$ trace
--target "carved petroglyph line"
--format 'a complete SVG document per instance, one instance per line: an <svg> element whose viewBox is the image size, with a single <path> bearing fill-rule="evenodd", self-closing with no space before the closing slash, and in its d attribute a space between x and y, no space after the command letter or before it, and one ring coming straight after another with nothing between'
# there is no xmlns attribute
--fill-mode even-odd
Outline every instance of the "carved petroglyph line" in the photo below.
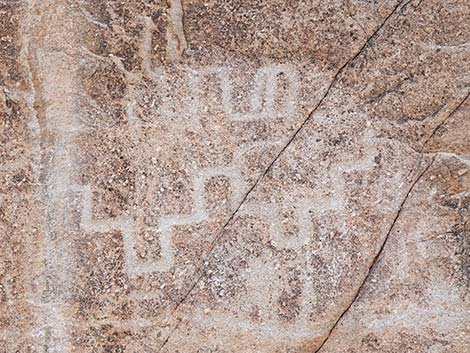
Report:
<svg viewBox="0 0 470 353"><path fill-rule="evenodd" d="M166 261L159 264L155 262L148 262L144 265L139 265L139 273L145 273L159 271L166 271L170 270L174 263L174 253L171 242L170 231L173 226L190 225L198 224L204 221L208 218L208 212L205 197L204 186L207 179L217 176L225 176L229 178L234 189L231 200L232 208L239 202L243 188L243 182L240 174L235 168L208 168L201 171L199 175L193 178L194 196L193 194L194 206L194 212L187 215L170 215L161 217L159 223L159 227L149 227L147 230L161 232L161 247L162 259L165 257Z"/></svg>
<svg viewBox="0 0 470 353"><path fill-rule="evenodd" d="M187 44L183 24L183 19L184 15L181 0L171 0L167 14L168 24L166 31L166 57L171 62L176 62L180 60L187 48ZM151 60L154 49L152 46L152 37L155 26L151 17L145 16L143 19L144 24L143 35L143 39L141 47L141 56L143 59L143 67L148 77L155 77L158 72L158 69L153 68Z"/></svg>
<svg viewBox="0 0 470 353"><path fill-rule="evenodd" d="M90 14L90 13L85 7L83 0L80 0L79 2L81 6L80 5L80 10L87 22L98 26L102 28L108 29L108 25L105 23L99 21Z"/></svg>
<svg viewBox="0 0 470 353"><path fill-rule="evenodd" d="M321 331L321 325L314 325L310 323L307 326L302 323L296 323L288 325L284 324L280 324L274 325L269 323L257 324L222 313L210 313L206 314L202 312L197 312L190 316L186 316L186 319L199 326L209 329L216 327L226 329L228 326L237 332L243 331L247 333L251 333L254 337L261 336L270 339L282 340L289 342L293 342L312 337L312 332Z"/></svg>
<svg viewBox="0 0 470 353"><path fill-rule="evenodd" d="M235 111L233 104L233 85L231 79L231 68L228 66L219 66L207 67L196 70L191 70L195 73L190 81L191 92L193 92L195 104L197 112L201 111L202 104L201 99L202 93L201 82L203 78L215 77L219 82L221 91L220 95L223 111L232 121L246 121L277 117L282 116L289 118L295 113L297 106L297 101L300 88L300 81L297 69L291 65L285 64L277 64L260 67L256 72L250 95L250 105L251 111L246 113ZM280 91L279 86L279 79L281 75L287 79L287 86L284 91ZM282 100L282 106L276 109L276 100Z"/></svg>
<svg viewBox="0 0 470 353"><path fill-rule="evenodd" d="M246 112L237 111L234 105L233 92L233 83L231 78L232 68L228 66L208 67L197 69L182 66L181 70L186 74L189 91L186 97L179 97L184 101L190 102L190 104L176 104L171 95L173 89L170 85L169 74L162 68L151 68L150 60L145 60L144 67L147 76L151 78L157 86L154 100L150 106L154 113L165 118L183 116L196 116L207 109L207 103L204 99L203 78L208 83L216 79L220 88L219 97L222 111L229 120L236 121L250 121L281 117L292 119L297 110L300 82L298 71L295 67L285 64L263 66L256 71L250 92L250 111ZM285 87L281 89L281 79L286 81ZM133 112L129 117L129 122L136 121L130 118L136 116ZM145 117L151 120L152 117Z"/></svg>
<svg viewBox="0 0 470 353"><path fill-rule="evenodd" d="M114 230L120 231L123 236L125 259L125 265L127 273L132 277L147 273L168 271L174 266L174 249L171 240L171 228L175 226L199 224L208 218L208 212L205 197L204 185L207 180L216 176L227 176L231 182L233 189L231 201L231 207L236 207L241 198L244 185L243 179L240 174L235 168L226 167L224 168L209 168L201 170L199 174L193 178L194 194L194 212L187 215L166 215L159 218L159 227L149 227L147 230L160 233L160 239L161 255L159 260L143 261L138 259L136 251L135 234L135 226L132 217L120 217L103 220L93 220L92 213L92 191L90 186L79 187L75 187L75 190L82 193L82 209L80 225L85 231L94 232L108 232Z"/></svg>
<svg viewBox="0 0 470 353"><path fill-rule="evenodd" d="M42 161L41 142L42 130L38 118L38 113L35 108L35 104L37 99L36 86L34 83L32 62L30 62L30 44L32 27L33 21L22 28L21 58L24 66L25 75L30 91L25 100L27 104L28 108L31 112L31 117L28 123L29 128L33 137L33 144L34 158L31 162L34 178L35 192L40 196L43 192L43 188L41 184L41 165ZM42 350L45 343L45 337L46 328L41 327L45 324L49 326L54 324L47 321L48 317L53 317L53 315L44 315L44 310L39 310L35 306L34 311L36 318L33 333L37 338L33 344L33 349L38 351ZM45 228L45 216L41 216L39 224L42 233L46 233ZM35 300L36 293L31 291L32 297L27 298L31 301ZM63 322L63 315L59 312L59 318L58 323ZM28 8L32 8L33 4L28 4ZM45 311L50 313L50 310Z"/></svg>
<svg viewBox="0 0 470 353"><path fill-rule="evenodd" d="M183 20L184 14L181 0L170 0L170 7L168 12L169 24L166 34L167 44L167 55L168 59L172 61L176 61L181 58L187 48L187 44L184 31Z"/></svg>
<svg viewBox="0 0 470 353"><path fill-rule="evenodd" d="M433 43L430 43L422 42L418 44L423 48L425 49L436 50L442 50L455 51L466 50L470 50L470 42L468 42L460 44L447 44L441 45Z"/></svg>
<svg viewBox="0 0 470 353"><path fill-rule="evenodd" d="M152 60L151 60L153 48L152 47L152 32L154 28L154 23L150 17L144 17L143 21L144 23L142 42L140 49L141 52L140 55L142 58L142 64L145 74L150 78L154 78L159 76L156 74L156 70L152 66Z"/></svg>
<svg viewBox="0 0 470 353"><path fill-rule="evenodd" d="M270 235L274 246L283 249L293 248L298 249L311 241L315 230L311 217L321 217L326 212L340 213L345 204L345 185L343 173L332 173L332 177L339 186L333 190L333 195L319 199L300 199L295 208L295 215L299 231L298 236L286 237L282 231L282 222L280 218L280 207L275 203L246 203L239 211L240 216L251 216L264 219L269 225ZM321 331L321 327L315 328L309 321L309 316L313 310L316 300L316 295L314 291L314 279L305 271L302 275L302 294L300 299L302 308L296 320L289 324L281 321L268 318L259 323L233 316L229 313L205 313L197 311L185 319L203 327L212 327L216 326L239 330L245 330L267 338L280 337L286 340L311 337L312 331ZM357 161L346 161L340 164L337 169L343 172L369 171L374 165L374 161L377 151L374 146L370 146L365 149L365 156ZM147 300L159 297L159 293L136 293L132 297L137 300ZM238 155L235 159L241 158L251 146L242 151L238 151ZM366 133L363 140L368 142L372 141L370 134ZM317 248L318 253L328 249ZM260 272L264 269L266 265L261 265ZM346 229L346 221L342 230Z"/></svg>
<svg viewBox="0 0 470 353"><path fill-rule="evenodd" d="M341 215L346 203L346 187L343 173L366 172L371 170L374 166L374 158L378 151L371 143L374 139L368 130L364 135L363 142L366 146L364 157L354 161L346 161L338 164L336 172L332 172L331 176L335 181L333 191L333 195L316 199L308 198L300 199L295 205L295 217L298 230L298 235L287 238L282 231L283 226L280 215L281 208L275 203L247 202L239 211L239 216L251 216L263 219L269 225L270 237L274 246L281 249L298 249L308 244L312 241L315 231L312 219L322 217L325 212L334 212ZM297 319L289 324L269 318L260 323L255 323L248 319L244 320L226 313L221 316L217 314L210 314L196 313L186 319L205 327L219 326L238 330L243 329L268 338L277 337L282 337L288 340L292 337L306 338L312 336L312 332L320 332L322 327L313 326L309 320L309 316L313 310L317 296L314 290L314 278L308 275L307 271L303 271L302 278L301 310ZM324 253L329 250L320 247L313 252ZM341 229L346 232L347 226L345 219ZM342 268L337 268L333 273L340 273ZM310 250L309 255L313 254Z"/></svg>
<svg viewBox="0 0 470 353"><path fill-rule="evenodd" d="M104 220L93 220L92 213L92 192L91 187L87 185L82 188L82 211L80 223L82 229L89 232L98 232L103 233L116 230L122 232L123 240L126 272L131 276L139 275L141 271L146 272L148 264L144 263L139 263L136 252L135 245L135 228L133 219L130 217L121 217ZM165 239L163 234L161 240L162 246L162 253L161 259L151 264L155 271L167 270L171 265L173 259L168 240Z"/></svg>
<svg viewBox="0 0 470 353"><path fill-rule="evenodd" d="M322 105L324 101L329 95L333 87L337 82L338 79L349 66L353 62L362 54L364 50L369 44L378 34L388 21L400 7L402 8L407 5L410 1L406 2L403 0L388 15L380 25L376 28L372 34L364 43L361 48L338 69L323 95L308 116L303 121L290 137L286 144L281 149L271 161L268 166L247 192L238 208L229 218L218 235L213 242L206 257L210 256L217 243L223 238L224 231L244 202L248 197L256 188L259 183L270 171L279 159L290 146L295 141L297 137ZM176 312L179 308L189 297L191 293L201 280L205 277L204 272L204 265L201 272L198 274L181 301L177 303L174 312ZM180 322L178 322L165 339L160 347L159 352L162 351L165 346L169 341L172 336L179 328Z"/></svg>
<svg viewBox="0 0 470 353"><path fill-rule="evenodd" d="M251 329L262 335L267 333L269 339L269 332L282 331L289 335L295 335L311 325L309 317L316 302L316 296L314 292L314 279L306 273L307 266L304 266L304 270L302 274L303 280L303 285L301 297L301 306L300 314L295 321L287 325L279 320L268 318L260 323L252 322L249 318L243 319L235 317L229 313L224 313L225 320L223 322L226 328L236 330L240 328L240 324ZM371 131L367 130L364 134L361 140L364 147L364 156L357 160L351 162L350 155L346 156L346 162L339 163L331 173L331 179L335 181L332 185L332 195L321 199L316 204L309 206L317 210L317 215L330 210L339 212L344 208L346 200L346 185L344 177L344 172L351 173L362 171L367 171L374 167L375 163L374 159L377 154L377 149L373 143L378 140ZM175 312L178 308L186 299L197 284L202 279L203 274L194 283L186 294L176 307ZM171 337L179 327L178 323L164 341L159 351L162 351ZM333 273L339 274L335 280L339 281L339 275L342 271L342 267L335 268L336 264L332 264L333 269ZM281 243L285 240L283 234L271 235L271 239L278 239ZM188 317L188 321L195 320L192 322L203 321L202 316ZM247 202L239 208L237 214L244 211L245 207L249 207L250 203ZM308 228L309 220L307 219L302 226L306 229L302 232L308 233ZM210 318L206 322L211 328L214 324ZM255 218L258 214L258 210L255 206L252 211L256 211ZM347 225L346 220L343 223L343 231ZM321 328L313 331L321 332ZM312 200L306 199L307 204ZM321 248L317 251L321 251L326 250ZM147 299L147 296L142 296L143 299ZM247 210L246 215L250 214ZM255 289L254 293L258 293ZM270 218L269 221L274 220Z"/></svg>
<svg viewBox="0 0 470 353"><path fill-rule="evenodd" d="M296 217L299 227L299 231L297 235L290 238L285 237L282 230L283 226L280 215L281 214L279 206L275 203L247 203L240 211L240 216L254 216L264 219L269 225L271 241L275 247L280 249L284 248L289 249L298 249L309 243L313 230L313 226L310 217L310 211L315 209L313 200L302 200L295 208Z"/></svg>
<svg viewBox="0 0 470 353"><path fill-rule="evenodd" d="M66 54L68 46L75 47L80 31L79 25L70 31L63 31L63 23L74 23L74 12L68 9L63 1L31 1L27 5L27 16L24 22L28 25L23 30L22 56L31 89L28 104L33 111L30 126L36 139L35 149L38 153L35 169L35 180L38 194L44 207L42 240L43 262L43 277L40 282L44 304L38 312L38 328L35 333L37 340L35 344L51 353L66 353L72 350L69 334L70 323L66 313L71 295L72 275L75 266L71 244L73 240L71 235L79 229L73 216L75 198L71 186L78 176L79 162L77 158L78 149L74 142L81 128L76 106L72 101L77 95L77 80L74 59ZM62 47L55 47L52 43L64 43ZM55 21L49 21L52 15Z"/></svg>
<svg viewBox="0 0 470 353"><path fill-rule="evenodd" d="M87 185L81 188L77 186L77 191L82 193L82 210L80 222L80 227L84 230L90 232L107 232L115 230L120 231L123 237L126 270L131 274L137 264L135 252L134 235L134 225L133 220L129 217L121 217L104 220L93 220L92 213L92 191L91 186Z"/></svg>
<svg viewBox="0 0 470 353"><path fill-rule="evenodd" d="M210 81L216 79L220 88L220 93L219 97L222 109L228 118L234 121L248 121L279 117L292 119L297 109L300 86L300 79L298 70L292 64L273 64L260 67L254 75L250 95L250 112L239 112L234 108L232 73L233 69L229 65L221 66L208 66L200 68L194 68L180 65L179 69L186 74L186 80L189 90L187 99L192 104L175 104L180 110L174 110L175 105L167 93L173 91L169 84L172 80L163 67L152 65L152 35L155 25L150 17L143 17L144 26L140 51L143 62L143 67L145 75L157 84L160 104L154 104L155 112L165 117L179 116L183 113L193 116L203 111L207 104L203 100L203 90L202 83L203 79ZM173 61L179 59L186 47L186 43L182 26L182 10L180 0L173 0L170 10L170 29L167 33L168 47L167 53Z"/></svg>

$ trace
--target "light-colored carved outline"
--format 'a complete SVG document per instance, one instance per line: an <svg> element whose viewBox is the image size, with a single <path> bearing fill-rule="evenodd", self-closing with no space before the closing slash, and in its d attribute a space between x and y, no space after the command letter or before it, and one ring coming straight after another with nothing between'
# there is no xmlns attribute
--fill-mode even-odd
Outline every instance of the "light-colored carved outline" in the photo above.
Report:
<svg viewBox="0 0 470 353"><path fill-rule="evenodd" d="M221 92L221 100L223 111L230 120L235 121L252 121L270 118L282 117L291 118L296 113L298 96L300 88L300 81L298 71L294 66L287 64L273 64L259 67L255 73L250 96L250 112L237 112L232 104L233 90L233 86L231 82L231 72L232 70L230 66L209 66L201 68L197 70L193 69L193 74L189 81L191 91L194 98L194 109L199 113L201 105L201 81L203 77L210 76L215 76L219 81ZM283 103L283 108L276 110L275 108L276 98L280 95L279 90L279 82L278 75L285 74L288 81L288 87L285 91L282 99Z"/></svg>
<svg viewBox="0 0 470 353"><path fill-rule="evenodd" d="M195 211L187 215L165 215L160 218L158 227L150 227L146 229L150 231L160 232L160 243L161 251L159 260L153 260L143 261L138 259L136 251L135 234L135 225L132 217L124 216L102 220L94 220L92 214L93 203L91 186L75 187L76 191L81 192L82 196L82 209L80 223L80 227L87 232L99 232L103 233L115 230L120 231L123 237L125 264L125 270L130 277L135 277L146 273L157 272L165 272L170 271L174 264L175 260L173 247L171 243L171 228L175 226L199 224L208 218L208 213L204 193L205 181L213 177L220 176L224 176L228 177L233 188L231 203L231 207L235 207L242 198L243 180L240 174L235 168L229 167L223 167L221 168L208 168L201 170L199 174L193 178L194 192L193 198Z"/></svg>
<svg viewBox="0 0 470 353"><path fill-rule="evenodd" d="M188 82L192 103L188 107L188 113L197 117L203 105L201 101L201 81L203 77L214 76L219 80L221 105L224 113L231 121L255 121L269 118L284 117L289 120L295 115L298 104L298 97L300 90L300 79L298 70L295 66L288 64L272 64L259 67L254 76L250 96L250 112L236 112L232 102L233 92L233 86L231 80L232 67L228 66L213 66L209 65L201 68L182 67L188 75ZM144 72L147 77L158 82L166 90L166 73L163 67L152 65L152 35L155 25L150 17L143 17L144 26L140 54L142 58ZM182 12L180 0L172 0L170 11L170 28L167 32L167 48L171 61L175 61L180 58L186 46L181 20ZM279 74L285 74L288 86L284 91L279 91ZM171 110L166 108L167 102L164 101L161 107L157 107L161 114L166 116L174 114ZM129 121L135 122L135 115L132 111L134 105L130 103ZM275 109L276 98L281 98L282 107ZM183 46L177 51L176 42Z"/></svg>
<svg viewBox="0 0 470 353"><path fill-rule="evenodd" d="M313 232L313 225L309 219L309 210L315 211L317 216L329 211L338 211L344 207L345 193L345 183L341 172L354 172L370 170L374 165L374 158L377 153L376 147L369 142L375 139L370 131L366 131L362 139L367 147L365 156L359 160L347 161L339 164L336 173L330 176L335 177L334 192L334 197L318 200L306 198L299 201L297 209L297 217L300 221L300 237L293 239L286 239L280 234L281 227L278 214L280 210L278 205L274 203L246 203L240 210L240 215L250 215L263 218L270 224L271 237L276 247L285 248L297 248L305 246L310 240L307 234ZM293 323L287 324L270 320L269 322L255 323L235 317L229 313L213 313L207 314L200 312L186 317L186 319L205 327L221 326L238 330L242 329L262 335L268 338L279 337L277 333L283 332L282 337L293 340L311 337L312 330L322 331L321 325L310 325L308 317L314 304L315 296L312 279L303 272L302 309L298 318ZM291 243L300 239L299 245ZM272 231L280 233L272 235Z"/></svg>

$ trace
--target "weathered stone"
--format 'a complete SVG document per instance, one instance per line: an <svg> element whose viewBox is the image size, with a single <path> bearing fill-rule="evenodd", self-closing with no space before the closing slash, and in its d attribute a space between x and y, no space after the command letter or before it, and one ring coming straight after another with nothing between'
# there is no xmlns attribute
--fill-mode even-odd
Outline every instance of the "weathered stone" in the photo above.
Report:
<svg viewBox="0 0 470 353"><path fill-rule="evenodd" d="M470 8L464 0L367 2L359 1L161 1L27 0L1 3L0 38L0 239L0 352L185 352L267 352L466 352L470 350L468 213L470 174Z"/></svg>

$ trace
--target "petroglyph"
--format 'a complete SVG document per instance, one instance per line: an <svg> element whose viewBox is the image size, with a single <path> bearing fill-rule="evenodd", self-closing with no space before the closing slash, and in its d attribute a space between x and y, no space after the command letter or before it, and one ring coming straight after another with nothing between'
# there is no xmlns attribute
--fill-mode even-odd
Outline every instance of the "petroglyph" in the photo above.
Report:
<svg viewBox="0 0 470 353"><path fill-rule="evenodd" d="M216 168L208 168L201 170L192 178L193 200L192 204L193 212L189 214L164 215L159 218L158 226L145 228L147 232L153 232L160 245L159 259L145 260L139 259L136 252L136 227L133 217L122 217L104 220L94 220L92 214L93 205L92 198L93 193L90 186L77 187L73 189L82 196L81 228L88 232L108 232L116 229L122 233L124 245L126 272L130 277L135 277L156 272L166 272L172 269L175 261L174 246L171 239L172 227L186 225L196 225L207 220L210 215L207 207L204 187L206 182L211 178L219 176L225 177L229 180L232 192L229 204L232 211L237 208L243 196L243 192L246 188L245 182L240 172L239 163L243 164L247 154L261 146L275 146L276 144L261 142L256 142L239 149L235 152L233 160L235 164L231 166L224 166ZM307 242L309 227L308 213L309 209L306 203L299 206L306 206L304 210L299 209L303 224L302 242ZM133 293L133 298L141 298L147 300L160 295L152 292L140 293ZM290 239L287 246L297 247L297 239ZM273 231L273 238L282 238L281 234ZM252 214L257 214L254 208ZM247 208L244 213L249 213ZM306 283L307 288L310 283Z"/></svg>
<svg viewBox="0 0 470 353"><path fill-rule="evenodd" d="M299 101L299 95L301 87L298 69L293 64L275 64L262 66L258 68L253 76L251 84L245 89L249 91L249 111L241 111L234 105L233 78L239 73L234 70L234 65L196 67L177 65L178 70L183 73L183 80L187 88L187 98L178 98L190 103L184 104L176 104L171 98L173 88L171 84L174 79L171 73L162 66L152 63L152 35L155 25L150 17L143 17L144 26L142 37L141 53L145 75L153 80L156 85L154 96L149 105L157 115L167 118L181 116L196 116L203 111L207 104L203 85L215 80L219 88L218 99L227 118L233 121L252 121L280 117L291 119L296 112ZM170 15L170 28L167 33L168 48L167 52L173 62L178 60L186 47L186 43L181 23L182 10L180 0L175 0L171 2Z"/></svg>
<svg viewBox="0 0 470 353"><path fill-rule="evenodd" d="M170 6L168 15L169 19L169 24L166 35L167 39L167 51L168 57L171 61L175 61L180 59L187 47L183 24L183 13L182 0L170 0Z"/></svg>
<svg viewBox="0 0 470 353"><path fill-rule="evenodd" d="M220 97L223 110L227 117L234 121L245 121L260 120L268 118L283 117L287 119L295 113L298 101L298 97L300 85L297 69L291 65L283 64L285 65L271 65L258 68L254 77L250 93L250 111L246 112L236 111L233 102L233 86L231 82L232 70L228 67L212 67L193 70L194 75L190 81L191 92L193 92L196 112L199 112L203 104L202 97L201 79L209 80L213 77L218 80L220 87ZM285 80L285 87L281 89L281 80Z"/></svg>
<svg viewBox="0 0 470 353"><path fill-rule="evenodd" d="M198 224L206 220L209 216L206 205L204 185L207 180L216 176L223 176L228 177L233 187L233 193L231 199L231 206L234 210L240 202L244 188L244 183L238 171L233 168L209 168L201 170L199 174L193 178L194 202L193 213L186 215L165 215L160 218L158 227L150 227L146 230L160 234L159 239L161 250L160 259L156 260L143 261L138 258L136 253L135 232L135 225L132 217L124 216L116 218L104 220L94 220L92 214L93 204L92 199L93 195L91 187L89 185L82 188L75 186L75 191L82 193L82 208L80 225L83 230L90 232L107 232L113 230L117 230L122 233L124 246L126 270L128 274L132 277L138 276L146 273L170 271L174 264L174 250L171 238L171 231L174 226Z"/></svg>
<svg viewBox="0 0 470 353"><path fill-rule="evenodd" d="M276 248L282 250L299 250L313 241L314 236L319 238L316 243L316 247L310 252L308 256L324 254L331 250L327 247L329 234L323 234L321 229L316 228L316 224L322 224L321 219L326 212L331 217L335 217L339 226L338 231L347 232L348 225L344 216L346 212L345 184L342 172L351 173L371 171L374 166L374 159L377 155L377 151L372 144L367 150L363 158L338 164L337 168L341 173L335 176L335 187L330 196L321 195L316 199L300 198L295 205L289 205L288 209L294 210L293 222L297 231L293 234L287 235L281 207L274 202L267 203L249 202L243 205L239 212L239 217L251 217L262 220L268 225L271 244ZM314 281L318 280L304 271L301 276L300 305L300 313L294 321L287 324L281 320L267 316L260 319L263 323L259 324L247 318L242 320L239 316L235 317L214 313L197 313L187 319L208 328L212 325L255 332L268 338L273 336L284 337L287 341L307 337L315 327L310 325L308 318L316 304L317 296L314 289ZM270 270L266 270L266 265L263 261L256 267L250 266L250 277L255 280L251 284L251 290L259 295L266 289L257 279L262 278L268 281ZM282 293L282 288L278 289L273 293L273 289L269 287L269 293L263 293L267 297L278 299ZM374 140L369 132L365 132L363 142L367 146ZM266 309L265 314L270 312ZM256 271L260 272L256 276Z"/></svg>
<svg viewBox="0 0 470 353"><path fill-rule="evenodd" d="M470 345L467 316L469 279L468 201L470 188L469 153L469 89L469 11L464 0L367 2L205 1L32 0L0 2L0 352L73 353L120 352L200 353L377 352L467 352Z"/></svg>
<svg viewBox="0 0 470 353"><path fill-rule="evenodd" d="M44 278L42 284L44 292L42 296L44 301L39 307L38 314L41 325L37 332L40 348L52 353L67 353L72 351L69 332L70 323L66 313L71 295L72 275L74 268L74 259L70 248L68 235L77 230L73 220L74 196L72 186L76 178L79 167L77 159L78 151L73 142L80 132L81 127L77 114L71 103L71 99L76 93L76 83L77 77L68 71L72 61L62 51L53 51L49 44L36 36L40 30L50 34L50 40L61 41L71 43L75 41L75 33L59 32L60 22L45 25L53 11L56 18L69 21L70 17L62 7L55 9L50 1L39 3L31 0L28 4L28 11L36 11L42 15L38 18L32 19L28 26L23 29L23 61L32 89L29 103L33 111L31 126L36 139L37 149L41 148L44 152L36 161L38 193L44 205L43 235ZM67 79L62 80L59 86L55 80L59 77L63 77L67 72Z"/></svg>
<svg viewBox="0 0 470 353"><path fill-rule="evenodd" d="M182 72L185 89L187 93L186 97L178 97L187 104L177 104L172 98L173 84L174 80L169 72L162 68L149 69L150 64L147 60L145 64L146 70L152 78L155 85L154 92L148 102L142 104L149 110L150 115L145 116L145 123L151 123L153 115L166 118L189 117L197 117L200 113L205 111L208 102L203 85L213 82L219 87L217 99L226 118L232 121L256 121L281 117L289 121L296 113L299 101L300 83L298 69L294 65L282 64L264 66L257 69L250 85L245 88L249 93L249 111L241 111L235 104L233 89L232 77L237 74L231 66L218 66L198 68L184 67L178 68ZM128 105L129 122L135 121L135 102Z"/></svg>
<svg viewBox="0 0 470 353"><path fill-rule="evenodd" d="M323 212L330 210L339 211L340 209L336 207L336 202L328 206L323 200L302 200L299 204L294 207L295 211L295 217L298 228L298 233L291 237L285 237L284 233L281 213L277 204L273 203L249 203L245 204L239 213L240 216L253 216L258 218L262 218L265 222L269 224L270 233L270 237L273 245L278 248L297 249L309 243L314 232L314 228L312 222L312 213L318 216ZM320 206L316 205L319 203L323 204Z"/></svg>

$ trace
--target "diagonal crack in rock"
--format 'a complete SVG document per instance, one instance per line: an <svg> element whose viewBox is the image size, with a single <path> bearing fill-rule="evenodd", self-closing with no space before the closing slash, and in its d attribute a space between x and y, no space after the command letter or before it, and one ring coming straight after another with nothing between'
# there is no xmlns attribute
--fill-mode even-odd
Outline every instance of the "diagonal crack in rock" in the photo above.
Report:
<svg viewBox="0 0 470 353"><path fill-rule="evenodd" d="M435 159L435 156L431 161L418 176L411 185L402 201L389 229L386 234L383 240L379 249L368 268L366 275L357 290L353 298L347 307L342 312L336 320L320 345L315 351L314 353L318 353L328 341L332 333L346 314L357 300L365 285L368 281L372 272L379 260L391 233L394 228L396 223L402 212L403 208L416 185L426 173L432 165Z"/></svg>
<svg viewBox="0 0 470 353"><path fill-rule="evenodd" d="M427 145L430 141L446 122L455 114L466 101L469 97L470 95L470 91L468 91L466 95L464 97L448 115L439 123L438 123L429 136L425 141L422 146L420 152L421 153L422 153Z"/></svg>
<svg viewBox="0 0 470 353"><path fill-rule="evenodd" d="M222 237L227 227L232 221L249 196L260 182L269 172L284 152L291 144L305 126L312 118L315 113L323 103L328 96L340 76L349 66L353 62L359 57L390 19L395 14L407 6L412 0L400 1L386 17L382 23L376 28L372 34L364 43L359 50L338 69L322 97L306 118L295 131L284 146L280 150L269 164L262 174L256 180L243 197L236 209L232 212L230 216L224 224L220 231L211 243L205 257L208 258L211 254L215 247ZM203 278L205 273L204 269L206 261L202 261L202 265L197 271L199 273L187 292L177 304L173 311L173 315L187 299L197 285ZM168 342L171 337L178 328L180 323L180 320L163 342L158 352L161 352Z"/></svg>

